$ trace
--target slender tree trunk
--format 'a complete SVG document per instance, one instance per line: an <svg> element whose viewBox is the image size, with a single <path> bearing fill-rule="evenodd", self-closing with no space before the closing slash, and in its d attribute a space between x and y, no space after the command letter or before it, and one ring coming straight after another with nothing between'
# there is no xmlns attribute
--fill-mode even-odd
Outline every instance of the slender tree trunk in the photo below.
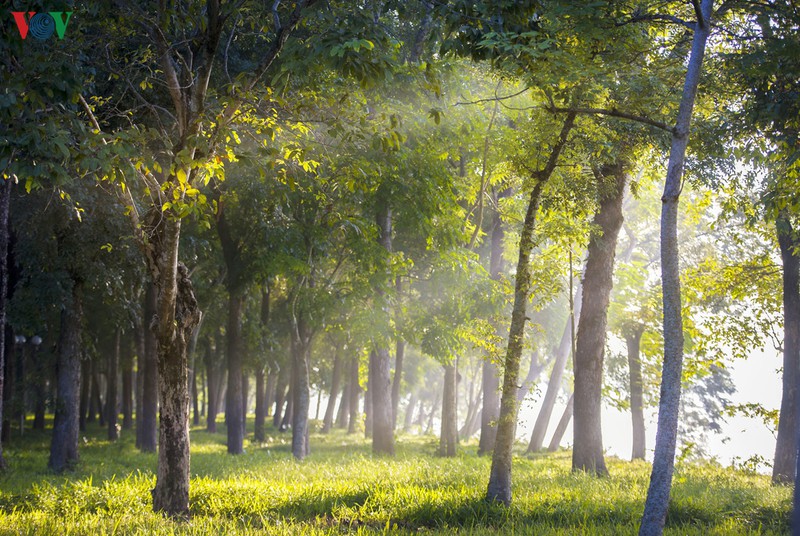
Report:
<svg viewBox="0 0 800 536"><path fill-rule="evenodd" d="M216 418L218 411L218 391L217 387L220 382L218 376L219 372L213 361L214 353L212 350L210 340L205 339L204 357L208 388L208 397L206 417L206 431L210 433L216 433Z"/></svg>
<svg viewBox="0 0 800 536"><path fill-rule="evenodd" d="M80 358L82 311L82 294L81 283L73 282L71 299L64 303L61 313L61 330L58 348L57 377L58 391L55 407L54 425L52 436L50 454L48 465L49 469L57 473L61 473L70 468L78 461L79 421Z"/></svg>
<svg viewBox="0 0 800 536"><path fill-rule="evenodd" d="M242 432L243 436L247 436L247 415L249 407L249 379L247 373L243 371L242 376Z"/></svg>
<svg viewBox="0 0 800 536"><path fill-rule="evenodd" d="M348 434L352 434L356 432L356 427L359 420L359 401L361 389L359 382L359 360L357 356L352 357L352 364L350 368L350 394L349 392L350 399L349 406L350 412L348 428Z"/></svg>
<svg viewBox="0 0 800 536"><path fill-rule="evenodd" d="M79 431L85 431L86 429L87 414L89 407L89 387L91 382L90 369L90 363L86 360L81 360L81 383L79 409Z"/></svg>
<svg viewBox="0 0 800 536"><path fill-rule="evenodd" d="M607 313L613 282L613 270L617 237L623 221L622 208L627 172L626 163L619 159L614 165L605 166L595 174L601 194L600 205L593 222L601 231L590 238L583 284L582 308L578 326L574 364L574 425L572 467L573 471L583 471L602 476L609 474L604 460L601 423L603 368L607 321ZM608 179L613 179L613 185L609 190Z"/></svg>
<svg viewBox="0 0 800 536"><path fill-rule="evenodd" d="M90 391L89 408L87 418L87 422L94 422L99 414L99 423L101 427L104 427L105 423L102 410L102 403L100 397L100 392L96 362L93 358L91 361L90 374L91 387Z"/></svg>
<svg viewBox="0 0 800 536"><path fill-rule="evenodd" d="M302 460L310 453L309 444L309 428L308 424L310 404L310 382L309 378L310 336L306 331L302 320L298 320L298 325L293 326L292 355L293 360L292 381L292 452L295 459Z"/></svg>
<svg viewBox="0 0 800 536"><path fill-rule="evenodd" d="M405 341L398 335L396 342L395 362L394 373L392 380L392 389L391 394L392 400L393 430L397 429L398 411L404 362L405 348ZM402 308L400 303L403 290L402 279L398 276L395 283L397 297L396 298L398 305L396 315L396 324L400 315L400 311Z"/></svg>
<svg viewBox="0 0 800 536"><path fill-rule="evenodd" d="M123 353L121 357L122 361L122 411L123 417L122 430L128 430L133 428L133 357L131 353L131 349L130 340L126 340L123 349Z"/></svg>
<svg viewBox="0 0 800 536"><path fill-rule="evenodd" d="M330 393L323 421L322 433L328 433L332 427L337 397L339 390L341 379L342 360L340 356L340 354L338 346L335 350ZM344 405L344 399L342 399L341 405Z"/></svg>
<svg viewBox="0 0 800 536"><path fill-rule="evenodd" d="M374 453L384 454L394 456L394 434L392 400L392 390L390 370L390 354L388 348L383 344L379 344L371 354L370 365L370 381L369 390L371 402L372 438L372 449ZM392 210L384 201L376 213L376 221L380 230L380 243L388 254L392 252Z"/></svg>
<svg viewBox="0 0 800 536"><path fill-rule="evenodd" d="M290 371L290 383L291 383L286 396L287 401L283 417L280 424L279 431L283 432L289 429L293 420L293 411L294 399L293 386L296 381L294 377L295 372L293 368Z"/></svg>
<svg viewBox="0 0 800 536"><path fill-rule="evenodd" d="M192 368L191 377L191 394L193 407L193 411L192 424L195 426L199 425L200 421L199 395L197 381L197 367L196 365Z"/></svg>
<svg viewBox="0 0 800 536"><path fill-rule="evenodd" d="M274 369L272 365L270 365L266 381L264 405L265 411L265 418L271 416L271 409L274 403L274 399L278 374Z"/></svg>
<svg viewBox="0 0 800 536"><path fill-rule="evenodd" d="M403 430L405 432L409 432L413 423L414 410L417 407L418 401L417 391L413 391L411 395L408 405L406 409Z"/></svg>
<svg viewBox="0 0 800 536"><path fill-rule="evenodd" d="M783 303L784 331L783 354L782 394L772 479L774 483L790 484L794 482L798 442L797 444L798 397L797 393L800 374L800 257L794 253L794 248L800 245L794 235L795 231L786 215L782 214L776 221L777 234L783 266L782 278L783 282Z"/></svg>
<svg viewBox="0 0 800 536"><path fill-rule="evenodd" d="M254 430L254 440L257 442L265 442L265 419L266 415L265 394L265 376L263 367L258 366L256 370L255 377L256 400L255 405Z"/></svg>
<svg viewBox="0 0 800 536"><path fill-rule="evenodd" d="M574 395L570 395L567 405L558 423L554 434L548 447L548 451L553 452L557 451L559 447L573 415L574 405Z"/></svg>
<svg viewBox="0 0 800 536"><path fill-rule="evenodd" d="M143 309L141 316L137 316L136 323L134 330L134 338L136 354L136 376L135 387L136 391L135 402L135 412L136 438L135 445L137 449L141 449L142 442L143 418L143 405L144 385L145 363L145 332L147 329L147 323L144 317Z"/></svg>
<svg viewBox="0 0 800 536"><path fill-rule="evenodd" d="M547 386L540 411L535 422L527 452L535 452L542 449L544 440L563 381L563 376L570 353L573 332L572 317L579 318L582 305L582 285L578 284L574 300L574 310L572 315L568 316L565 328L557 351L554 365Z"/></svg>
<svg viewBox="0 0 800 536"><path fill-rule="evenodd" d="M5 349L8 342L5 337L6 333L6 315L8 292L9 266L8 257L9 233L9 216L12 181L8 179L0 181L0 425L5 422L4 407L5 367ZM3 453L2 435L0 431L0 470L6 469L6 463Z"/></svg>
<svg viewBox="0 0 800 536"><path fill-rule="evenodd" d="M118 366L120 359L121 335L121 329L117 328L115 333L113 350L109 355L108 364L106 401L107 436L110 441L116 441L119 437L119 432L117 428L118 409L117 400L117 386Z"/></svg>
<svg viewBox="0 0 800 536"><path fill-rule="evenodd" d="M364 401L364 431L366 440L372 438L372 391L374 382L372 381L373 371L374 351L371 351L369 357L367 375L367 383Z"/></svg>
<svg viewBox="0 0 800 536"><path fill-rule="evenodd" d="M491 470L487 491L487 500L500 502L508 506L511 501L511 474L512 450L516 430L518 403L516 399L520 361L523 346L527 304L531 286L530 259L533 248L533 235L539 203L543 187L554 171L560 152L566 144L568 135L574 124L575 114L570 112L564 121L558 142L553 148L545 168L534 174L537 181L531 192L520 238L519 255L516 272L514 300L504 371L500 415L498 419L496 443L493 453Z"/></svg>
<svg viewBox="0 0 800 536"><path fill-rule="evenodd" d="M673 135L667 174L662 199L661 232L661 258L662 280L664 357L654 460L648 492L639 532L640 536L655 536L663 533L668 508L674 464L680 403L684 339L681 312L681 295L677 229L678 205L682 183L685 155L688 142L692 112L699 82L706 42L710 33L713 0L701 0L700 11L702 18L696 24L684 87Z"/></svg>
<svg viewBox="0 0 800 536"><path fill-rule="evenodd" d="M159 350L153 323L156 312L157 289L154 284L148 282L146 286L144 312L144 367L142 384L142 419L141 438L139 447L142 452L156 452L158 439L158 422L157 418L159 395Z"/></svg>
<svg viewBox="0 0 800 536"><path fill-rule="evenodd" d="M351 386L349 381L346 381L342 390L341 397L335 421L335 428L347 429L349 425L350 409L350 392ZM349 375L349 364L346 364L345 374Z"/></svg>
<svg viewBox="0 0 800 536"><path fill-rule="evenodd" d="M286 397L286 391L289 379L291 364L284 364L279 371L275 396L275 410L273 418L273 425L277 430L280 426L282 421L283 408Z"/></svg>
<svg viewBox="0 0 800 536"><path fill-rule="evenodd" d="M625 335L629 368L630 392L630 400L632 419L632 460L640 459L644 461L646 450L645 423L643 409L643 392L642 369L640 354L640 343L644 328L642 324L638 324Z"/></svg>
<svg viewBox="0 0 800 536"><path fill-rule="evenodd" d="M228 313L228 321L226 334L227 348L227 368L228 376L226 402L227 450L229 454L241 454L243 450L243 440L244 436L243 423L242 390L242 352L241 343L242 339L241 320L243 296L230 290Z"/></svg>
<svg viewBox="0 0 800 536"><path fill-rule="evenodd" d="M456 455L456 447L458 439L457 434L456 409L456 389L457 385L456 368L455 364L449 364L444 367L444 381L442 411L442 426L441 430L439 452L440 456L452 457Z"/></svg>
<svg viewBox="0 0 800 536"><path fill-rule="evenodd" d="M47 379L48 373L42 363L42 358L38 353L39 349L34 347L32 351L32 356L34 364L34 368L36 377L34 382L35 390L35 406L33 428L35 430L45 430L45 414L47 394ZM78 413L80 421L80 410Z"/></svg>

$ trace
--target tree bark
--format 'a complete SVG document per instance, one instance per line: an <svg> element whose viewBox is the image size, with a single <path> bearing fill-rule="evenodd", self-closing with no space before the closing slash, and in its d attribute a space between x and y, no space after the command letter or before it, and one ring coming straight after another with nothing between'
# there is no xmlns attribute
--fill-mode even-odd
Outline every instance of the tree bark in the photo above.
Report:
<svg viewBox="0 0 800 536"><path fill-rule="evenodd" d="M566 144L568 135L575 121L575 113L569 113L564 122L558 141L553 148L545 168L535 173L536 183L531 192L520 238L519 251L515 282L515 290L505 363L500 411L498 421L496 442L492 458L492 463L487 491L487 500L500 502L508 506L511 501L511 474L512 450L516 430L518 403L516 399L520 360L523 346L527 304L531 286L530 259L533 249L533 235L539 203L543 187L554 171L560 153Z"/></svg>
<svg viewBox="0 0 800 536"><path fill-rule="evenodd" d="M528 453L542 450L544 440L557 399L562 386L563 375L571 352L573 331L572 320L580 316L582 304L582 285L578 284L574 300L574 307L573 314L567 318L566 325L556 355L556 359L547 386L540 411L537 416L527 450Z"/></svg>
<svg viewBox="0 0 800 536"><path fill-rule="evenodd" d="M681 312L681 294L677 228L679 199L682 185L683 170L690 129L691 117L701 73L706 44L710 31L713 0L701 0L700 7L701 18L696 24L683 91L673 135L667 174L662 199L661 230L661 261L662 281L664 357L654 460L643 516L639 532L640 536L654 536L662 534L668 509L675 454L680 403L684 339Z"/></svg>
<svg viewBox="0 0 800 536"><path fill-rule="evenodd" d="M800 374L800 256L794 254L794 248L800 245L794 235L795 231L786 215L782 214L776 221L776 229L783 267L782 275L784 332L783 355L782 395L772 478L774 483L789 484L794 482L797 451L797 440L798 400L797 393Z"/></svg>
<svg viewBox="0 0 800 536"><path fill-rule="evenodd" d="M376 346L371 354L370 365L370 374L369 395L371 402L370 414L372 422L372 449L373 453L395 456L392 400L391 396L392 392L390 369L390 353L385 344L381 343ZM376 215L376 222L380 230L379 242L389 255L392 251L392 210L385 201L380 203ZM379 289L378 294L383 294Z"/></svg>
<svg viewBox="0 0 800 536"><path fill-rule="evenodd" d="M455 364L449 364L444 366L444 380L442 410L442 422L439 451L440 456L454 457L456 454L456 448L458 439L457 434L456 409L456 389L457 385L456 376L457 373Z"/></svg>
<svg viewBox="0 0 800 536"><path fill-rule="evenodd" d="M571 419L572 419L574 407L574 395L570 395L567 405L558 423L554 434L548 447L548 451L553 452L557 451L560 445Z"/></svg>
<svg viewBox="0 0 800 536"><path fill-rule="evenodd" d="M9 264L8 259L10 202L12 182L9 178L0 182L0 425L5 422L4 410L5 364L6 332L6 315L8 292ZM0 470L6 469L6 463L3 453L2 435L0 431Z"/></svg>
<svg viewBox="0 0 800 536"><path fill-rule="evenodd" d="M106 404L107 436L109 441L116 441L119 437L119 433L117 428L118 408L117 402L118 368L120 358L121 336L121 329L117 327L114 337L114 349L109 353L106 392Z"/></svg>
<svg viewBox="0 0 800 536"><path fill-rule="evenodd" d="M645 424L643 410L643 392L642 369L640 354L640 343L644 329L644 325L638 324L625 335L629 368L630 400L632 419L632 460L645 459L646 449Z"/></svg>
<svg viewBox="0 0 800 536"><path fill-rule="evenodd" d="M595 174L601 194L599 207L593 223L600 228L600 233L592 235L589 242L583 283L582 308L577 332L574 362L574 407L572 467L573 471L583 471L602 476L607 475L608 471L604 460L601 421L602 402L601 397L608 308L613 282L613 272L617 237L623 221L622 206L627 174L626 162L619 160L612 165L604 166ZM606 183L608 179L614 180L609 190Z"/></svg>
<svg viewBox="0 0 800 536"><path fill-rule="evenodd" d="M338 346L335 350L330 394L323 420L323 424L322 433L328 433L332 427L337 397L339 393L339 389L341 380L341 375L342 361L339 349ZM344 405L344 398L342 398L341 404Z"/></svg>
<svg viewBox="0 0 800 536"><path fill-rule="evenodd" d="M243 444L244 432L243 427L242 388L242 352L241 343L242 339L241 320L243 296L231 290L229 296L228 321L226 334L227 350L227 368L228 376L226 402L227 443L227 453L232 454L241 454L243 450Z"/></svg>
<svg viewBox="0 0 800 536"><path fill-rule="evenodd" d="M158 437L158 424L157 417L159 393L158 343L155 332L155 323L157 290L154 284L147 282L145 294L144 315L143 327L144 331L144 364L142 394L141 438L139 447L142 452L156 452Z"/></svg>
<svg viewBox="0 0 800 536"><path fill-rule="evenodd" d="M82 284L74 280L71 298L64 303L61 313L61 331L59 339L57 369L57 395L48 468L57 473L61 473L71 468L78 461L79 419L80 359L82 313Z"/></svg>
<svg viewBox="0 0 800 536"><path fill-rule="evenodd" d="M310 392L309 365L311 338L302 319L293 324L292 353L293 365L292 372L292 452L295 459L302 460L310 453L309 442L309 426Z"/></svg>

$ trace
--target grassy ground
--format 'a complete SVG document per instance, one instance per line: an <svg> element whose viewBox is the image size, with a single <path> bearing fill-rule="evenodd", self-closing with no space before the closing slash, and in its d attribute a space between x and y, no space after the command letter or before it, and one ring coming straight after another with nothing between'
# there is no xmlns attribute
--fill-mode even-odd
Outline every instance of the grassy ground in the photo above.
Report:
<svg viewBox="0 0 800 536"><path fill-rule="evenodd" d="M66 477L47 473L49 434L28 432L23 439L14 438L5 449L11 467L0 479L0 534L60 535L65 534L255 534L430 533L566 535L635 535L642 510L650 465L610 459L610 478L597 479L569 472L569 453L516 458L514 469L514 505L507 509L483 502L490 460L476 456L474 446L466 445L456 459L436 458L434 438L400 437L396 459L373 457L366 441L337 432L329 435L311 435L312 456L300 464L291 459L288 435L270 432L266 445L246 444L246 453L236 457L226 455L224 427L215 436L198 429L192 431L191 522L174 522L150 511L150 489L154 486L155 454L141 454L134 448L132 432L123 432L122 439L113 445L103 439L106 433L98 427L84 435L79 467ZM676 470L667 534L709 535L788 534L790 490L771 487L768 478L708 465L686 465Z"/></svg>

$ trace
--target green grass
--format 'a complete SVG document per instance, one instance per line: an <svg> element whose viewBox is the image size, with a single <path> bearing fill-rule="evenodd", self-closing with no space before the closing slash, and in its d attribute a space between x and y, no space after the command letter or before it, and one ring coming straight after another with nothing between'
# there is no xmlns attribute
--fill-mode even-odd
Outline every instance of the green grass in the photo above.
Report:
<svg viewBox="0 0 800 536"><path fill-rule="evenodd" d="M474 445L464 446L456 459L435 457L435 438L401 437L399 441L396 459L372 456L368 442L339 432L311 436L312 456L300 464L291 458L288 435L271 431L265 445L247 444L245 454L234 457L226 455L224 426L219 434L208 434L200 429L192 430L191 522L175 522L151 511L149 490L154 486L155 454L141 454L134 448L132 432L124 432L121 440L113 444L104 440L105 431L95 426L82 438L81 460L74 472L62 477L46 472L49 434L28 431L23 439L13 438L5 450L11 468L0 477L0 534L60 535L65 534L155 534L159 535L256 534L432 533L566 535L605 535L636 534L649 478L649 464L608 459L611 478L598 479L570 472L569 452L514 460L514 504L508 509L483 501L490 459L476 457ZM790 489L770 486L769 478L708 465L683 465L676 470L667 534L710 535L788 534Z"/></svg>

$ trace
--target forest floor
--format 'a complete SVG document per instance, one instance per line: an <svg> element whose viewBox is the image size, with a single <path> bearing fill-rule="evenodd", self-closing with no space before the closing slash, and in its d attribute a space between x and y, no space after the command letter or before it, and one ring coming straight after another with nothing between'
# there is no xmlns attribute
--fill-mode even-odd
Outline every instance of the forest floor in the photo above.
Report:
<svg viewBox="0 0 800 536"><path fill-rule="evenodd" d="M461 534L602 535L636 534L649 479L649 463L609 459L610 477L599 479L571 473L569 451L514 459L514 504L508 509L483 501L491 459L477 456L474 444L463 445L457 458L437 458L435 437L400 436L396 459L373 456L361 433L358 438L339 432L311 437L312 454L305 462L294 462L289 451L290 434L268 430L268 441L261 446L246 441L246 453L235 457L226 455L224 424L215 435L198 428L192 429L191 521L175 522L152 512L150 492L155 480L156 454L141 454L135 449L133 433L125 430L117 443L105 441L105 430L92 425L82 437L81 461L73 472L63 477L46 472L50 433L26 431L24 438L12 437L5 450L10 469L0 476L0 534L41 535L86 534L123 534L184 535L402 533ZM677 465L666 534L708 535L787 534L791 496L789 488L770 486L769 478L707 463Z"/></svg>

